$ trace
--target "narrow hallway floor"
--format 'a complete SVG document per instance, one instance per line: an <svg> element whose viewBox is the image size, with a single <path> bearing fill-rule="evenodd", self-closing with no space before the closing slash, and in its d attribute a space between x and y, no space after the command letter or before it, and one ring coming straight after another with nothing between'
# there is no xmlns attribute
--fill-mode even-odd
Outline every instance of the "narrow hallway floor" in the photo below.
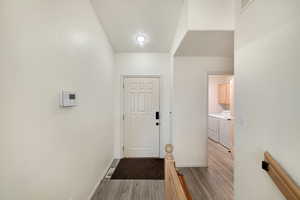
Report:
<svg viewBox="0 0 300 200"><path fill-rule="evenodd" d="M228 150L221 145L216 143L209 139L208 142L208 168L180 168L180 172L185 175L184 176L193 200L233 200L233 165L233 161L232 154L228 152Z"/></svg>
<svg viewBox="0 0 300 200"><path fill-rule="evenodd" d="M222 146L210 140L208 142L208 168L179 168L179 171L184 174L187 185L192 196L193 200L233 200L233 160L231 154ZM104 179L91 200L164 200L164 180L114 180Z"/></svg>

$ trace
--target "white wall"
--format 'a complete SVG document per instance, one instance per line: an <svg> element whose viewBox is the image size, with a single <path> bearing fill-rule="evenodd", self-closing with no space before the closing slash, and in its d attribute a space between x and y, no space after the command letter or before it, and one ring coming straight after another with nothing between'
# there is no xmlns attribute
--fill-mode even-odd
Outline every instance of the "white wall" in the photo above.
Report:
<svg viewBox="0 0 300 200"><path fill-rule="evenodd" d="M286 199L281 194L269 177L260 167L264 151L269 151L282 166L295 180L300 186L300 161L299 156L300 148L299 144L300 138L299 108L300 96L299 88L300 82L299 76L300 70L299 66L300 62L299 58L300 46L299 38L300 32L300 14L299 16L300 0L274 0L258 1L258 0L251 4L243 14L237 16L237 41L235 75L236 87L236 115L237 119L236 132L236 151L235 174L235 198L239 200L263 200L267 199L278 200Z"/></svg>
<svg viewBox="0 0 300 200"><path fill-rule="evenodd" d="M184 0L180 16L177 27L176 33L175 33L170 53L177 56L184 53L184 52L177 52L181 45L187 46L186 47L185 51L192 55L185 55L188 56L200 56L204 57L211 56L223 57L227 57L228 52L224 51L226 55L199 55L199 51L202 52L219 52L227 48L232 52L233 47L231 47L232 39L232 33L229 31L233 31L235 26L235 20L234 16L235 12L235 7L234 0ZM208 40L212 45L206 48L210 49L208 50L194 44L201 43L207 43ZM196 51L191 51L192 48ZM183 51L183 49L179 50Z"/></svg>
<svg viewBox="0 0 300 200"><path fill-rule="evenodd" d="M188 8L188 24L189 30L234 30L234 0L187 0Z"/></svg>
<svg viewBox="0 0 300 200"><path fill-rule="evenodd" d="M54 0L44 1L30 0L26 1L12 0L1 0L0 15L1 36L0 41L0 89L1 93L0 106L0 199L7 200L35 200L39 199L48 200L78 200L87 199L113 157L113 121L112 116L113 52L89 2L85 0ZM62 88L76 90L79 95L79 106L73 108L63 109L58 106L59 93Z"/></svg>
<svg viewBox="0 0 300 200"><path fill-rule="evenodd" d="M175 33L170 51L170 53L172 56L175 55L176 52L185 36L188 31L188 6L187 1L184 1L182 6L180 16L178 21L177 28Z"/></svg>
<svg viewBox="0 0 300 200"><path fill-rule="evenodd" d="M260 163L263 159L263 155L264 151L269 151L296 181L300 185L299 151L300 131L299 116L300 109L299 104L300 100L299 85L300 62L299 60L300 44L299 40L300 30L300 22L299 13L300 1L296 0L280 1L282 0L269 0L267 1L256 1L242 14L237 16L237 25L236 74L236 108L235 110L237 119L236 132L236 154L235 177L235 193L236 199L255 199L260 200L267 199L278 200L285 199L280 193L271 180L260 167Z"/></svg>
<svg viewBox="0 0 300 200"><path fill-rule="evenodd" d="M208 74L217 74L222 72L233 73L233 60L229 58L197 57L175 57L174 64L174 85L173 108L174 113L173 118L173 136L172 140L174 147L174 153L177 166L200 166L202 167L207 166L207 123L208 101Z"/></svg>
<svg viewBox="0 0 300 200"><path fill-rule="evenodd" d="M115 56L116 61L115 86L115 103L114 101L115 109L115 127L115 136L114 143L115 157L118 158L122 157L121 146L123 143L122 112L123 109L121 103L121 92L122 82L121 75L135 75L140 74L145 75L150 74L161 75L161 86L160 104L161 112L160 135L160 155L164 157L164 148L165 144L170 143L170 119L169 114L170 110L171 76L171 58L169 54L149 53L120 53Z"/></svg>

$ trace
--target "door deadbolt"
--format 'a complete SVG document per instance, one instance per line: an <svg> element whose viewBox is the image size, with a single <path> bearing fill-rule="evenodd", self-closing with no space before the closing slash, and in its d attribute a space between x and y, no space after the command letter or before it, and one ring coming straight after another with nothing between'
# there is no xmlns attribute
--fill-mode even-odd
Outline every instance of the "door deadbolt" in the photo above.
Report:
<svg viewBox="0 0 300 200"><path fill-rule="evenodd" d="M159 120L160 118L160 113L158 112L156 112L156 117L155 115L156 120Z"/></svg>

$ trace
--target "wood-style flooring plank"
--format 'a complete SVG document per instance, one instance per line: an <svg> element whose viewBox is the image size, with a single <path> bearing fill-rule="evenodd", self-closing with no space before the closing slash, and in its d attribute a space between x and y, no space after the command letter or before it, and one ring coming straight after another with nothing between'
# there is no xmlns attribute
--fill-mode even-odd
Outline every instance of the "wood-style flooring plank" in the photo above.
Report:
<svg viewBox="0 0 300 200"><path fill-rule="evenodd" d="M189 190L192 196L193 200L233 200L233 162L232 155L221 145L209 140L208 143L208 168L179 168L180 172L184 175ZM164 181L160 180L103 180L93 197L92 200L164 200ZM115 167L117 162L113 162Z"/></svg>
<svg viewBox="0 0 300 200"><path fill-rule="evenodd" d="M163 200L164 196L164 181L160 180L156 181L157 180L104 180L101 184L97 190L92 200Z"/></svg>
<svg viewBox="0 0 300 200"><path fill-rule="evenodd" d="M221 145L209 140L208 143L208 168L180 168L180 172L184 175L191 194L194 200L233 200L233 161L231 153L227 152L229 151Z"/></svg>

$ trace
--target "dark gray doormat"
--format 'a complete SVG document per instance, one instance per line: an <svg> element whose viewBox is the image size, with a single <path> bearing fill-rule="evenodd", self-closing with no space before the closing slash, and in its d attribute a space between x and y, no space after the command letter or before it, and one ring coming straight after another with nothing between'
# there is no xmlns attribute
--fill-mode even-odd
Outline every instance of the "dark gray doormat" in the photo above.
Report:
<svg viewBox="0 0 300 200"><path fill-rule="evenodd" d="M156 158L123 158L125 159L121 159L111 178L112 179L146 179L159 180L163 180L164 178L164 159Z"/></svg>

